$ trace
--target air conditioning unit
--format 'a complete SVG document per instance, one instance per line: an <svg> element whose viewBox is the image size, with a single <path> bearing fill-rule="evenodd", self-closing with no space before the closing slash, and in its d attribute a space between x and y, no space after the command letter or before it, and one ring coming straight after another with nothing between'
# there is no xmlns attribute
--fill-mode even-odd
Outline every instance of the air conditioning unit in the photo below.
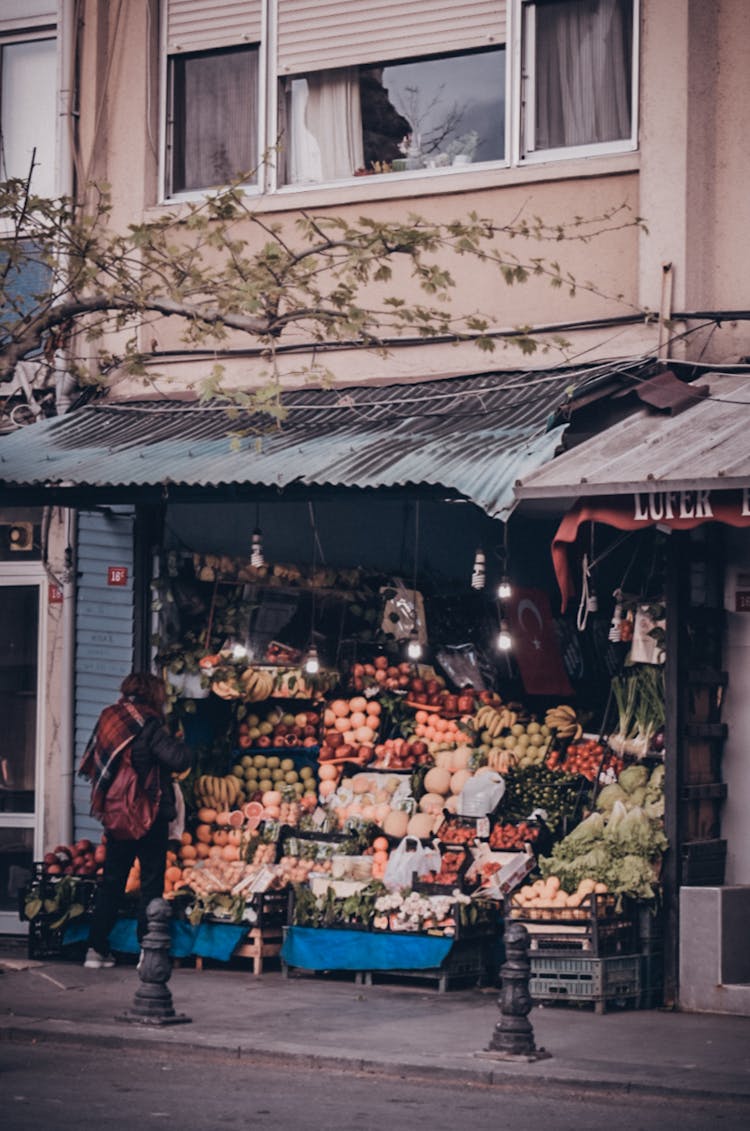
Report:
<svg viewBox="0 0 750 1131"><path fill-rule="evenodd" d="M15 522L17 523L7 524L5 528L7 533L8 545L11 552L28 552L32 550L33 546L33 523L29 522Z"/></svg>

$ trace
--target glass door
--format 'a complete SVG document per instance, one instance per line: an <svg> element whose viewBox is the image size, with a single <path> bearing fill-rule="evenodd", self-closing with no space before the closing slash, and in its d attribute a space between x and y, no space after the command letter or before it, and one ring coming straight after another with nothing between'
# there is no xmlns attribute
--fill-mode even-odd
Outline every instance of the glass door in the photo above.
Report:
<svg viewBox="0 0 750 1131"><path fill-rule="evenodd" d="M32 874L34 861L42 851L42 795L41 769L44 762L40 756L43 706L40 683L43 632L41 571L35 566L14 569L0 565L0 932L17 932L23 929L18 916L18 895Z"/></svg>

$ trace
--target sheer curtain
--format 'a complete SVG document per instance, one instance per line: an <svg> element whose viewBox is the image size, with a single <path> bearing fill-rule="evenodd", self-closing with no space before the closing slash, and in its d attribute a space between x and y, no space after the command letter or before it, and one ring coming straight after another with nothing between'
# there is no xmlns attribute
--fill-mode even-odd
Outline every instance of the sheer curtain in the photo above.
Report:
<svg viewBox="0 0 750 1131"><path fill-rule="evenodd" d="M255 172L258 160L258 51L253 49L242 49L235 51L208 54L187 59L175 59L175 142L174 191L197 189L226 184L241 174L253 171L252 181L257 179Z"/></svg>
<svg viewBox="0 0 750 1131"><path fill-rule="evenodd" d="M541 3L536 4L536 114L535 149L545 149L590 144L628 138L631 131L631 58L632 0L567 0L567 2Z"/></svg>
<svg viewBox="0 0 750 1131"><path fill-rule="evenodd" d="M364 161L358 67L341 70L323 70L291 82L290 123L290 183L317 183L351 177Z"/></svg>

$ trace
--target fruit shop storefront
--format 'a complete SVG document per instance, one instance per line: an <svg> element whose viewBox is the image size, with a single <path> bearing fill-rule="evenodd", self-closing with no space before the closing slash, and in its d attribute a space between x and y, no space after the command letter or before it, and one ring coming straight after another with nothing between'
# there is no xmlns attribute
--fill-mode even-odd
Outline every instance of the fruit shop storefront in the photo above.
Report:
<svg viewBox="0 0 750 1131"><path fill-rule="evenodd" d="M573 616L561 617L549 549L557 522L543 516L513 514L512 484L521 472L551 457L563 427L540 429L564 391L547 387L545 403L501 394L496 379L440 383L440 411L423 418L426 386L354 393L324 428L337 394L304 394L305 404L280 435L229 442L216 414L185 405L96 406L45 426L45 463L65 469L54 486L47 466L45 499L77 506L75 721L76 762L97 716L132 664L157 666L170 680L172 717L198 752L198 769L181 787L186 817L173 842L166 882L181 935L174 952L212 958L250 957L258 973L271 955L302 969L422 972L440 981L494 977L502 919L510 913L530 925L536 997L652 1005L661 1000L658 876L663 849L662 664L656 653L635 660L641 748L601 740L617 730L612 702L633 698L629 641L609 642L600 616L579 630ZM36 945L72 945L85 925L85 907L101 854L83 782L74 786L75 822L70 844L51 844L27 893L26 917ZM638 597L661 597L659 547L653 539L629 578ZM467 411L467 399L482 394L481 428ZM374 419L343 428L353 406ZM621 556L613 549L606 568L621 570Z"/></svg>
<svg viewBox="0 0 750 1131"><path fill-rule="evenodd" d="M750 971L745 943L750 922L750 856L745 826L750 784L746 753L750 730L746 690L750 625L750 472L742 407L750 402L750 387L746 376L709 373L699 381L695 399L681 413L664 415L645 408L523 478L516 491L523 504L566 511L552 542L561 602L576 605L594 592L608 596L612 576L602 577L599 564L609 545L619 545L626 558L646 539L660 539L665 573L665 707L666 833L670 845L661 875L664 896L667 982L683 1008L747 1014L750 1010ZM618 581L616 591L618 614L626 584Z"/></svg>

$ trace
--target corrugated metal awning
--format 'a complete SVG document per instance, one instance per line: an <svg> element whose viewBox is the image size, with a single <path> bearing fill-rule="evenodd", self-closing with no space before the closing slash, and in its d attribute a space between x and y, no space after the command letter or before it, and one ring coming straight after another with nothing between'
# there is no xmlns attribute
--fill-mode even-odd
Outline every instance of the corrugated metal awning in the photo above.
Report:
<svg viewBox="0 0 750 1131"><path fill-rule="evenodd" d="M292 485L372 488L428 485L453 490L494 517L506 518L514 508L513 483L553 456L564 426L547 427L553 413L567 401L571 375L557 371L552 374L493 374L374 388L362 386L338 390L300 390L283 394L288 415L280 429L271 431L265 418L215 403L143 402L119 404L95 403L67 415L33 424L0 440L0 487L208 487L233 484L282 488Z"/></svg>
<svg viewBox="0 0 750 1131"><path fill-rule="evenodd" d="M658 415L646 407L544 465L519 475L515 490L517 500L610 495L639 492L698 490L731 490L750 486L750 376L708 373L696 383L694 404L677 415ZM700 391L706 385L709 389L708 395Z"/></svg>

